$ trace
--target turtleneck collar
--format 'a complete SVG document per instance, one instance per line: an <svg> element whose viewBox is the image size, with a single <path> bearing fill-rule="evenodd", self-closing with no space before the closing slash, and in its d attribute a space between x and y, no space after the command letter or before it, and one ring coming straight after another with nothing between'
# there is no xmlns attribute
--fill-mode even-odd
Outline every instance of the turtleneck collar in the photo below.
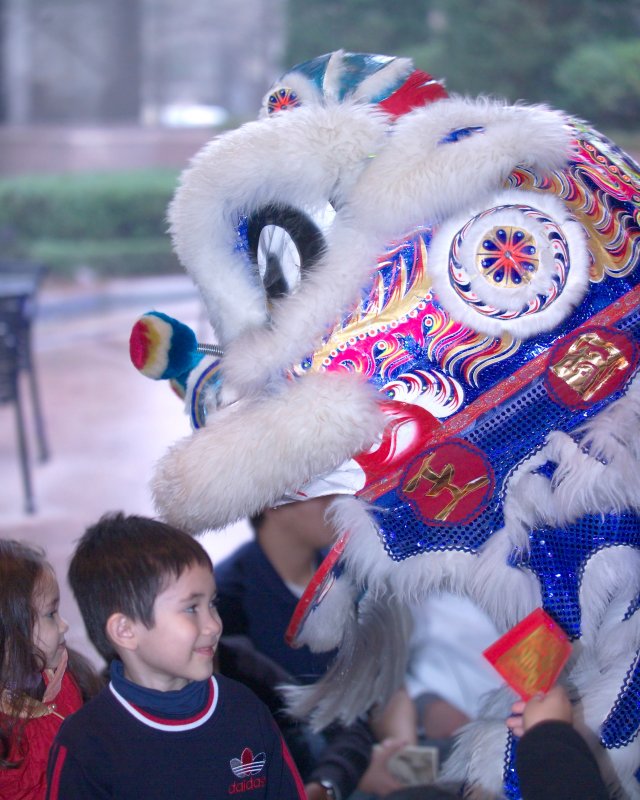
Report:
<svg viewBox="0 0 640 800"><path fill-rule="evenodd" d="M210 711L217 700L217 686L214 678L188 683L183 689L164 692L137 685L125 677L123 663L115 658L110 664L110 687L115 695L126 707L130 706L147 717L167 721L168 724L199 719Z"/></svg>

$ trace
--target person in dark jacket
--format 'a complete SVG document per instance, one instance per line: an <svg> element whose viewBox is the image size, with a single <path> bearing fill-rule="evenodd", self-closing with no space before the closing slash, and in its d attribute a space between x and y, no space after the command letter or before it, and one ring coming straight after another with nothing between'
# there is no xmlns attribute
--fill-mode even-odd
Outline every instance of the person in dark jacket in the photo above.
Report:
<svg viewBox="0 0 640 800"><path fill-rule="evenodd" d="M263 676L280 672L281 677L271 685L312 683L324 674L336 653L314 653L306 646L294 649L285 642L284 634L301 596L334 539L334 530L325 516L334 496L324 496L269 508L250 520L256 536L215 566L218 591L218 609L224 625L220 666L220 672L245 683L265 699L255 685L225 663L224 643L232 638L242 637L252 645L255 655L261 656ZM291 741L291 722L276 714L303 779L308 798L315 800L346 800L358 787L361 792L382 796L404 785L388 769L387 764L392 755L411 740L387 735L372 747L375 736L367 719L348 726L334 725L318 734L313 734L308 726L298 725L296 732L297 744ZM289 726L288 731L282 728L283 721Z"/></svg>
<svg viewBox="0 0 640 800"><path fill-rule="evenodd" d="M518 701L513 704L511 716L507 720L507 726L519 740L516 751L516 770L523 800L604 800L608 800L609 794L601 775L595 758L586 742L573 726L573 716L571 704L566 692L561 686L556 685L547 694L534 696L528 702Z"/></svg>

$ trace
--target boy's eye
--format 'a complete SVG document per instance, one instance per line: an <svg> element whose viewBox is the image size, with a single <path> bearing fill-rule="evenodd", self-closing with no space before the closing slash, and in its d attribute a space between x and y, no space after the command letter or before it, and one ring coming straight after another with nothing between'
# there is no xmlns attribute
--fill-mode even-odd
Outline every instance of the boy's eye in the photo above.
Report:
<svg viewBox="0 0 640 800"><path fill-rule="evenodd" d="M195 604L190 606L185 609L187 613L195 613L197 609L197 607Z"/></svg>
<svg viewBox="0 0 640 800"><path fill-rule="evenodd" d="M218 604L218 597L216 596L210 600L209 605L210 608L217 608Z"/></svg>

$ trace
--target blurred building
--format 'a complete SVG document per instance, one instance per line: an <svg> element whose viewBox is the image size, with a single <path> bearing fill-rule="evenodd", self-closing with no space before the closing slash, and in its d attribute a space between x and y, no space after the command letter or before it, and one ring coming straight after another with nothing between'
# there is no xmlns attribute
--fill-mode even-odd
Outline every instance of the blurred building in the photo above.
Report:
<svg viewBox="0 0 640 800"><path fill-rule="evenodd" d="M0 0L0 125L17 127L31 126L98 127L109 126L191 128L215 126L227 118L233 121L254 117L266 88L283 67L285 0L183 0Z"/></svg>

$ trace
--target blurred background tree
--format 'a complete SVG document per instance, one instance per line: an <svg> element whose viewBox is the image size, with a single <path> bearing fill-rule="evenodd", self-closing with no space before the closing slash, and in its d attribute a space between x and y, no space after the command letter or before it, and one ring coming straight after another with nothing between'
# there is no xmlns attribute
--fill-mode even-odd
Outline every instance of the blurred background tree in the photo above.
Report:
<svg viewBox="0 0 640 800"><path fill-rule="evenodd" d="M0 0L0 248L6 256L45 261L59 276L92 270L99 274L145 274L180 270L167 235L165 213L180 171L196 151L217 132L255 118L263 96L272 82L292 65L337 49L412 57L415 66L443 79L452 94L500 96L511 102L545 103L585 119L635 156L640 152L640 0L347 0L243 0L243 14L237 14L237 0L68 0Z"/></svg>
<svg viewBox="0 0 640 800"><path fill-rule="evenodd" d="M513 101L542 102L564 109L606 130L634 130L640 126L640 0L520 0L516 4L510 0L397 0L391 5L385 0L297 0L289 3L287 62L293 64L340 47L353 51L376 52L413 57L415 66L445 79L449 91L468 95L489 94Z"/></svg>

